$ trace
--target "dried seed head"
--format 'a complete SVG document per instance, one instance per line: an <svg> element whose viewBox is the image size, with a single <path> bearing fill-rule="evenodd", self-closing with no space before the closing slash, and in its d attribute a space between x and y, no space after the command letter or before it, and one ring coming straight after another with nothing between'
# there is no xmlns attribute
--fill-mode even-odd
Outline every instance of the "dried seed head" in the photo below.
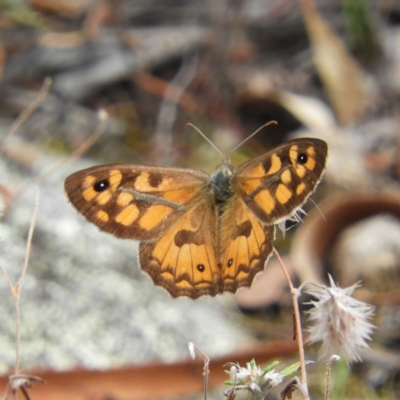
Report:
<svg viewBox="0 0 400 400"><path fill-rule="evenodd" d="M330 275L329 277L331 286L320 286L307 292L317 299L307 303L313 305L312 309L308 311L309 316L309 320L312 324L308 329L310 335L308 339L308 343L314 343L322 341L321 354L321 358L327 359L336 353L341 353L348 362L359 360L361 359L361 350L369 348L367 341L371 339L371 333L375 327L368 321L373 315L374 307L351 297L352 294L359 285L359 283L344 289L337 286Z"/></svg>

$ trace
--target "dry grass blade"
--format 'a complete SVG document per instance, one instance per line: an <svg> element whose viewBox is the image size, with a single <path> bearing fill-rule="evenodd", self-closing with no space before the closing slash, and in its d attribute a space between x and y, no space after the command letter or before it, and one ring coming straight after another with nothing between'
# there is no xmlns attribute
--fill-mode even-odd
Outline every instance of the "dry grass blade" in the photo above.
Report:
<svg viewBox="0 0 400 400"><path fill-rule="evenodd" d="M367 105L366 100L367 93L361 70L355 59L351 56L341 39L334 33L318 12L315 5L314 0L299 0L308 33L312 47L315 66L327 92L332 107L335 111L338 121L342 126L352 122L364 113Z"/></svg>

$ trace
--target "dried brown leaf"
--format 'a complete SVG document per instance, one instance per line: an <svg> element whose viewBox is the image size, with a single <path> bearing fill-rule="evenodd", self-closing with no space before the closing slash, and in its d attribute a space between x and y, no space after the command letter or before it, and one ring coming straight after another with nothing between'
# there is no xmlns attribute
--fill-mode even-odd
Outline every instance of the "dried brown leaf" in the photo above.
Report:
<svg viewBox="0 0 400 400"><path fill-rule="evenodd" d="M300 2L306 27L312 47L315 66L322 81L331 105L335 112L338 121L340 125L345 125L351 123L364 113L367 105L367 89L363 79L362 72L357 62L350 54L343 42L332 30L318 12L316 8L313 0L300 0Z"/></svg>

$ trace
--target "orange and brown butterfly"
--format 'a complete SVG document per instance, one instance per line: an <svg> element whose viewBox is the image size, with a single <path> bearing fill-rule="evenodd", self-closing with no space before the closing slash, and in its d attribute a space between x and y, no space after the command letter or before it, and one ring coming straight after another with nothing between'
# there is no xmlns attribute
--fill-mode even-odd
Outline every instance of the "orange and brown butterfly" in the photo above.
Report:
<svg viewBox="0 0 400 400"><path fill-rule="evenodd" d="M275 233L274 225L292 216L304 203L319 183L325 168L327 153L327 144L322 140L311 138L302 138L286 142L267 153L244 163L236 169L226 156L211 176L200 170L127 164L116 164L97 166L74 173L65 180L65 189L68 197L77 210L100 229L117 237L139 241L139 260L141 268L150 275L156 285L163 286L173 297L184 296L195 298L205 295L214 295L225 292L236 292L237 288L250 286L256 274L262 271L273 249L272 243Z"/></svg>

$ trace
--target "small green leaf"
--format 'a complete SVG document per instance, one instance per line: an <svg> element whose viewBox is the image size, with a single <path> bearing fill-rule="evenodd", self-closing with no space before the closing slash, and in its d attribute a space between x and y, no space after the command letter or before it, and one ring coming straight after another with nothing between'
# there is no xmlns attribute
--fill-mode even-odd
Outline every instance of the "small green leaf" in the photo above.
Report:
<svg viewBox="0 0 400 400"><path fill-rule="evenodd" d="M279 361L273 361L272 363L267 366L263 369L263 372L261 376L263 376L267 373L269 372L276 367L279 363Z"/></svg>
<svg viewBox="0 0 400 400"><path fill-rule="evenodd" d="M296 372L300 369L300 362L297 362L293 364L284 369L285 370L280 371L280 374L283 376L287 376L292 374Z"/></svg>
<svg viewBox="0 0 400 400"><path fill-rule="evenodd" d="M247 364L253 369L257 367L256 363L254 359L253 359Z"/></svg>

